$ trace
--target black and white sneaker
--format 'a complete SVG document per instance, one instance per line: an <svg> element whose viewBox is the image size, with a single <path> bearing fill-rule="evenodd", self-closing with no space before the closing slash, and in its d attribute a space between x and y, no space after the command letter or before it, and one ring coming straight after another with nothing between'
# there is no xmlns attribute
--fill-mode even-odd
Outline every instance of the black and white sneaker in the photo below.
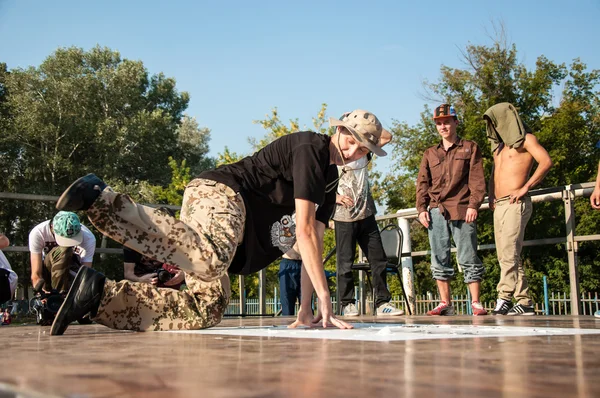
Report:
<svg viewBox="0 0 600 398"><path fill-rule="evenodd" d="M497 299L497 303L496 306L492 312L492 315L506 315L508 314L512 307L512 303L509 301L501 299Z"/></svg>
<svg viewBox="0 0 600 398"><path fill-rule="evenodd" d="M512 308L508 313L507 315L511 316L520 315L535 315L535 310L533 306L527 306L519 304L518 304Z"/></svg>

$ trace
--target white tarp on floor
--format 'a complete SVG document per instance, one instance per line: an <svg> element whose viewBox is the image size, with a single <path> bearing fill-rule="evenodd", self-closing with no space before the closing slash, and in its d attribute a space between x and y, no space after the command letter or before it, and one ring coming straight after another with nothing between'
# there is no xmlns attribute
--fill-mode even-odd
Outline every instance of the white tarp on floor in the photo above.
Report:
<svg viewBox="0 0 600 398"><path fill-rule="evenodd" d="M348 330L340 330L335 328L289 329L285 326L255 327L217 327L201 330L179 331L171 331L175 333L182 333L239 336L327 339L373 341L391 341L460 338L493 337L545 336L566 335L600 334L600 329L555 328L543 327L489 326L467 325L426 325L412 324L408 325L369 323L354 323L354 329Z"/></svg>

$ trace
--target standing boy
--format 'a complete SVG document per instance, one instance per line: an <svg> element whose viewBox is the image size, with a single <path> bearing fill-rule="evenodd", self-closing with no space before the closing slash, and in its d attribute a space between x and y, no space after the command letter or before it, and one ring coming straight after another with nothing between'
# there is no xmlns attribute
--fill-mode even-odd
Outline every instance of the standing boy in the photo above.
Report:
<svg viewBox="0 0 600 398"><path fill-rule="evenodd" d="M486 122L487 134L492 146L494 164L489 184L489 204L494 213L494 230L496 249L501 271L500 280L497 286L498 296L497 303L492 315L534 315L535 311L528 289L528 284L520 256L523 244L525 228L532 214L532 203L528 193L531 188L539 184L552 166L550 156L523 122L514 106L509 103L500 103L488 108L483 117ZM535 159L538 164L536 171L529 177ZM517 305L512 305L513 298L517 301Z"/></svg>
<svg viewBox="0 0 600 398"><path fill-rule="evenodd" d="M456 131L459 121L454 108L448 104L442 104L435 109L433 118L442 141L425 151L421 163L417 181L416 207L419 213L419 220L428 230L431 249L431 268L433 277L436 281L441 301L437 307L426 314L431 315L454 315L454 308L451 301L450 281L454 276L454 269L450 263L451 243L451 235L454 240L457 250L457 261L464 273L464 280L468 285L472 300L472 312L475 316L488 314L479 301L480 282L484 273L484 267L477 254L477 238L476 221L479 208L485 196L485 184L481 153L476 142L459 138Z"/></svg>

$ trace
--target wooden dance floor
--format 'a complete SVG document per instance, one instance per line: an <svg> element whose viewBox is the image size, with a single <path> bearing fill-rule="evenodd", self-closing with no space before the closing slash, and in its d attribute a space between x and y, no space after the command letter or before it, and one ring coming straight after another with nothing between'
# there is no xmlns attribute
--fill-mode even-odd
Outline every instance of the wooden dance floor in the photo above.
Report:
<svg viewBox="0 0 600 398"><path fill-rule="evenodd" d="M415 316L398 318L364 317L348 319L358 327L352 331L318 330L288 330L281 326L291 323L292 318L226 318L216 329L189 333L160 332L142 333L114 331L99 325L72 325L63 336L49 337L49 327L29 326L4 326L0 328L2 347L2 366L0 372L0 397L251 397L541 397L600 397L600 321L590 316L514 317L429 317Z"/></svg>

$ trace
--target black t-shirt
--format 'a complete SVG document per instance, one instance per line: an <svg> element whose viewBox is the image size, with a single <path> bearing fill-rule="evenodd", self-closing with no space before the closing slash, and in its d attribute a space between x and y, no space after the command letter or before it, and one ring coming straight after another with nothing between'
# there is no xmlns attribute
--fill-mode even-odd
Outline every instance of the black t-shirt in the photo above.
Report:
<svg viewBox="0 0 600 398"><path fill-rule="evenodd" d="M214 170L203 172L199 177L224 183L243 196L247 214L243 243L239 246L229 269L229 273L246 275L263 269L291 248L295 241L295 199L306 199L318 205L316 219L326 225L332 214L335 204L336 182L338 177L337 166L330 165L329 136L312 132L297 132L277 139L256 153L233 164L222 166Z"/></svg>

